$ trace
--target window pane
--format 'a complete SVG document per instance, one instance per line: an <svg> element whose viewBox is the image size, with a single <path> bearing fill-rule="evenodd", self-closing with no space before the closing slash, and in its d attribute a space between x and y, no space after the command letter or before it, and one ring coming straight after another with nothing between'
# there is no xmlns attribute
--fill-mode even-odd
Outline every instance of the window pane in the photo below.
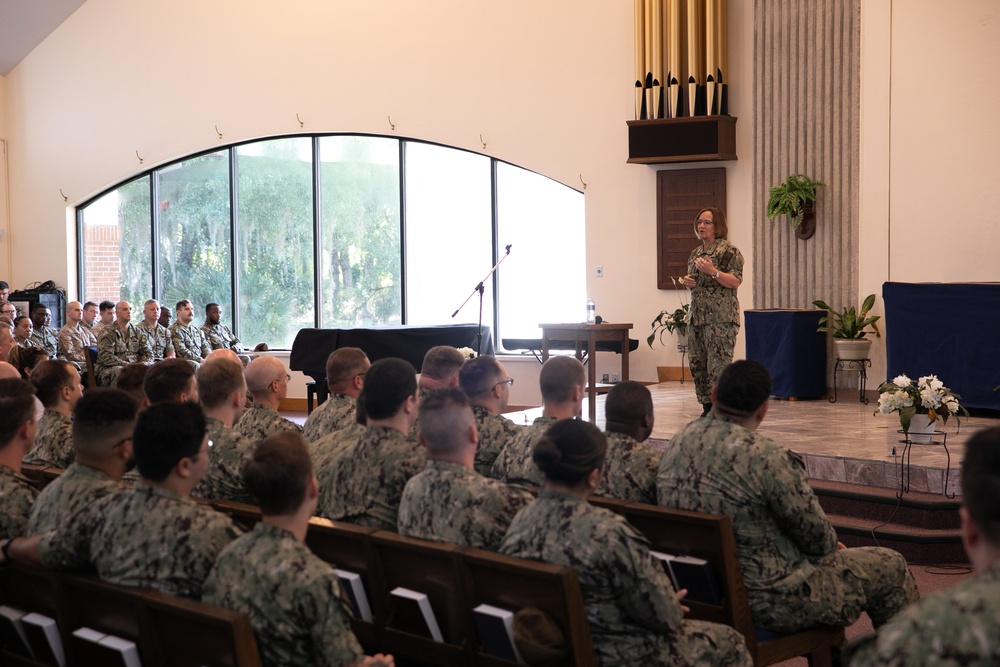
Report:
<svg viewBox="0 0 1000 667"><path fill-rule="evenodd" d="M323 300L323 326L328 328L390 324L399 324L401 320L399 165L399 143L396 139L356 136L331 136L320 139L322 216L321 268L320 272Z"/></svg>
<svg viewBox="0 0 1000 667"><path fill-rule="evenodd" d="M89 205L83 211L84 243L84 299L99 303L103 300L119 301L127 300L141 305L152 293L150 197L149 178L141 178L111 191Z"/></svg>
<svg viewBox="0 0 1000 667"><path fill-rule="evenodd" d="M506 163L498 163L498 242L500 246L512 245L511 256L500 268L499 330L501 336L511 338L541 338L539 323L585 322L586 316L585 245L584 198L583 194L548 178ZM601 303L596 310L601 313Z"/></svg>
<svg viewBox="0 0 1000 667"><path fill-rule="evenodd" d="M406 264L407 324L436 324L477 322L479 315L479 297L473 297L455 318L450 317L492 267L492 224L490 160L486 157L465 151L420 143L408 143L406 149ZM493 289L492 279L484 284L483 324L492 325Z"/></svg>
<svg viewBox="0 0 1000 667"><path fill-rule="evenodd" d="M241 338L248 347L264 341L272 348L290 348L299 328L315 326L313 287L312 158L310 138L288 138L245 145L237 148L240 296L241 318Z"/></svg>
<svg viewBox="0 0 1000 667"><path fill-rule="evenodd" d="M231 302L230 208L228 152L219 152L183 161L154 172L158 187L157 213L160 221L159 247L160 251L160 287L161 301L173 310L178 299L190 299L194 306L194 322L200 325L204 320L204 306L210 302L220 303L225 313L230 312Z"/></svg>

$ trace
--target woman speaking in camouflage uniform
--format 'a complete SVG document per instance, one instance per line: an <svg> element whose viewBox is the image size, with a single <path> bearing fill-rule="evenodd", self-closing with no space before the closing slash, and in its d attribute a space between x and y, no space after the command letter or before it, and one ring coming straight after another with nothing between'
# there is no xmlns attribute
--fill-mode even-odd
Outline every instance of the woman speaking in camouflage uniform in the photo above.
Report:
<svg viewBox="0 0 1000 667"><path fill-rule="evenodd" d="M688 339L689 366L694 381L697 399L703 406L703 416L711 410L711 391L722 370L732 361L736 337L739 329L739 307L736 291L742 282L743 257L738 249L726 239L728 232L725 214L719 209L710 207L700 210L694 222L695 235L703 244L693 250L688 261L688 274L683 277L684 285L691 289L690 323Z"/></svg>
<svg viewBox="0 0 1000 667"><path fill-rule="evenodd" d="M576 568L599 666L642 665L752 665L742 636L730 627L708 622L684 620L682 607L664 570L649 553L649 542L621 516L589 504L586 499L598 486L608 446L604 435L591 423L566 418L553 424L533 449L533 460L546 477L537 499L516 515L500 546L500 553Z"/></svg>

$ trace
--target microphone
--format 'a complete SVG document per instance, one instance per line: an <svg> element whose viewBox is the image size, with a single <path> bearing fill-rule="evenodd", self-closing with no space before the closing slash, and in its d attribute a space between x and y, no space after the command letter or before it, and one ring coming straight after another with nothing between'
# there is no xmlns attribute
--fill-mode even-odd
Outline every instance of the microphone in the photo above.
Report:
<svg viewBox="0 0 1000 667"><path fill-rule="evenodd" d="M603 322L603 318L601 316L597 315L596 317L595 315L595 324L600 324Z"/></svg>
<svg viewBox="0 0 1000 667"><path fill-rule="evenodd" d="M506 248L506 254L509 254L511 250L512 244L507 244L505 250Z"/></svg>

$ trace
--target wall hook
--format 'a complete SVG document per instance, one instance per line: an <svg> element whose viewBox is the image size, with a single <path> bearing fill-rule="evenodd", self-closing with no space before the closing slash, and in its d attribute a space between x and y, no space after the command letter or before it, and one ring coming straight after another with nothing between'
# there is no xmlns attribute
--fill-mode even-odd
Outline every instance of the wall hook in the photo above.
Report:
<svg viewBox="0 0 1000 667"><path fill-rule="evenodd" d="M584 191L585 190L587 189L587 185L586 182L584 182L582 178L582 174L579 174L579 179L583 186Z"/></svg>
<svg viewBox="0 0 1000 667"><path fill-rule="evenodd" d="M296 113L296 120L299 122L300 128L304 127L304 123L301 119L298 113Z"/></svg>
<svg viewBox="0 0 1000 667"><path fill-rule="evenodd" d="M218 136L219 140L222 140L223 136L223 133L219 131L217 124L215 126L215 130Z"/></svg>
<svg viewBox="0 0 1000 667"><path fill-rule="evenodd" d="M62 188L60 188L60 195L63 197L64 201L64 202L68 202L68 198L64 193Z"/></svg>
<svg viewBox="0 0 1000 667"><path fill-rule="evenodd" d="M140 156L137 150L136 149L135 153L138 160L140 164L143 164L144 163L144 159Z"/></svg>
<svg viewBox="0 0 1000 667"><path fill-rule="evenodd" d="M482 148L485 152L487 145L481 133L480 133L479 137L482 145Z"/></svg>
<svg viewBox="0 0 1000 667"><path fill-rule="evenodd" d="M395 126L391 120L391 116L387 116L387 117L391 130L395 131Z"/></svg>

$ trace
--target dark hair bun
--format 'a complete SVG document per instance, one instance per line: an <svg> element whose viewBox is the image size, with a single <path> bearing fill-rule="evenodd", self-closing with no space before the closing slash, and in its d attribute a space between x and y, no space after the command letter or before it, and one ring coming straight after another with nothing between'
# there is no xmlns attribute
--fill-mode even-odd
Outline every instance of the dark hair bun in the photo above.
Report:
<svg viewBox="0 0 1000 667"><path fill-rule="evenodd" d="M594 469L603 467L607 446L606 437L591 423L574 419L563 419L550 426L545 435L535 446L533 452L533 460L548 480L574 485L585 479Z"/></svg>

